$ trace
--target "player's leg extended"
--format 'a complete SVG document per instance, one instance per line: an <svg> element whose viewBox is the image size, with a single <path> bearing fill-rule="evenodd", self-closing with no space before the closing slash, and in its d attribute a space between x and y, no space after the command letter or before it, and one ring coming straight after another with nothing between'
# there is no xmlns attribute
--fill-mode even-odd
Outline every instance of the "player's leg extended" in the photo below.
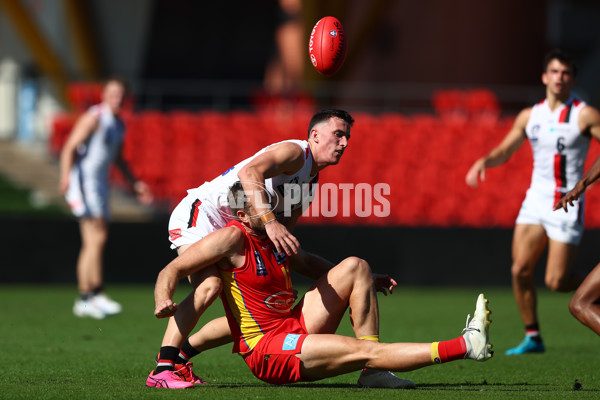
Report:
<svg viewBox="0 0 600 400"><path fill-rule="evenodd" d="M302 312L308 333L334 333L339 325L347 307L350 307L350 313L351 321L356 337L375 336L379 334L379 320L377 300L370 268L367 262L359 258L348 257L329 271L326 276L320 278L306 294L303 299Z"/></svg>
<svg viewBox="0 0 600 400"><path fill-rule="evenodd" d="M106 221L101 218L89 218L85 217L80 219L79 223L80 227L82 245L80 251L77 263L77 270L78 286L80 293L90 293L95 289L102 286L102 263L103 253L107 238L108 233Z"/></svg>
<svg viewBox="0 0 600 400"><path fill-rule="evenodd" d="M573 268L575 257L578 247L577 245L565 243L551 239L549 240L548 257L545 278L545 282L547 287L555 291L564 292L572 291L579 287L585 276L573 274Z"/></svg>
<svg viewBox="0 0 600 400"><path fill-rule="evenodd" d="M534 281L534 271L536 264L548 241L545 230L542 225L525 224L517 224L514 231L512 248L513 262L511 269L513 292L519 311L527 332L539 335L539 331L537 315L537 299ZM521 354L525 352L529 352L527 345L531 345L528 335L523 342L518 346L505 352L508 354Z"/></svg>
<svg viewBox="0 0 600 400"><path fill-rule="evenodd" d="M587 326L595 332L600 335L600 262L589 274L578 288L571 300L569 306L570 312L582 323Z"/></svg>
<svg viewBox="0 0 600 400"><path fill-rule="evenodd" d="M408 371L435 364L466 358L482 361L489 359L493 354L489 340L490 313L487 300L481 294L478 298L474 316L462 336L449 341L430 343L380 343L330 334L311 334L304 340L301 353L297 356L302 360L301 370L303 378L312 379L320 379L338 375L358 370L362 368L372 368L381 370Z"/></svg>
<svg viewBox="0 0 600 400"><path fill-rule="evenodd" d="M193 274L190 280L195 289L181 302L175 315L169 319L168 325L163 339L162 346L171 346L180 348L187 337L196 325L199 318L218 296L222 288L222 281L215 266L211 266Z"/></svg>

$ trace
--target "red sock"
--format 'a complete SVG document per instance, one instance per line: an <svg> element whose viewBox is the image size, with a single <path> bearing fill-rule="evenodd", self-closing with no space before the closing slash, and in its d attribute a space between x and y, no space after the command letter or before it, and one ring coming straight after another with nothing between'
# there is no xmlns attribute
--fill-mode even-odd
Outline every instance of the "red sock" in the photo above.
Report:
<svg viewBox="0 0 600 400"><path fill-rule="evenodd" d="M457 338L452 340L439 342L438 349L439 358L442 364L443 363L460 359L463 359L466 354L467 350L466 344L464 338L461 336Z"/></svg>

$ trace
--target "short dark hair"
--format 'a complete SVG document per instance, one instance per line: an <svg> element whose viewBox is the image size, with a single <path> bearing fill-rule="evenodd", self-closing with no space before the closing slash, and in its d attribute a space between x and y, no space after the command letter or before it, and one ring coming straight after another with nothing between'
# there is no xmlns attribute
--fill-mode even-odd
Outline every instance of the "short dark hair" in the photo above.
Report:
<svg viewBox="0 0 600 400"><path fill-rule="evenodd" d="M122 86L126 93L130 91L129 85L126 79L120 76L114 75L113 75L106 78L102 81L102 87L104 88L109 84L114 82Z"/></svg>
<svg viewBox="0 0 600 400"><path fill-rule="evenodd" d="M544 58L543 65L543 72L547 71L548 66L552 60L557 60L563 64L568 66L572 70L573 76L576 76L578 67L576 62L571 56L559 49L553 49L546 54Z"/></svg>
<svg viewBox="0 0 600 400"><path fill-rule="evenodd" d="M249 214L249 203L247 200L241 181L237 181L229 188L228 199L229 207L232 215L234 219L238 220L237 211L242 210Z"/></svg>
<svg viewBox="0 0 600 400"><path fill-rule="evenodd" d="M351 115L347 112L343 110L335 109L327 109L317 112L311 119L308 129L308 137L310 137L310 133L314 126L319 123L329 120L331 118L336 117L342 119L352 127L354 120Z"/></svg>

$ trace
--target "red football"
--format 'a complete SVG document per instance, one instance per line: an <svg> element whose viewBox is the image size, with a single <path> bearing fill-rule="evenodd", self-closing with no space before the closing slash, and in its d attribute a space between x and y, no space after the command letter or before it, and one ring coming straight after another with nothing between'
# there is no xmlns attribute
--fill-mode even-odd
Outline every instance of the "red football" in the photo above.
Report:
<svg viewBox="0 0 600 400"><path fill-rule="evenodd" d="M309 56L312 64L317 71L325 75L333 75L338 71L343 63L346 54L347 46L342 24L336 17L328 16L319 20L315 25L311 33L309 43Z"/></svg>

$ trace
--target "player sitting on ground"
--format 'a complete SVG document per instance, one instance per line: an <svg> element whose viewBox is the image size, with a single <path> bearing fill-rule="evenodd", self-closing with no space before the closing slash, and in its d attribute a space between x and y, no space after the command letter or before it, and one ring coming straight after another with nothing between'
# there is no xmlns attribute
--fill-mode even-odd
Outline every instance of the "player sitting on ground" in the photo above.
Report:
<svg viewBox="0 0 600 400"><path fill-rule="evenodd" d="M479 295L474 316L465 329L463 335L448 341L429 343L379 343L379 317L376 293L377 288L393 289L394 283L391 279L374 280L368 262L355 257L346 258L316 282L294 308L295 296L289 273L290 262L286 255L277 252L265 232L263 223L249 202L233 201L231 207L236 219L192 245L189 249L166 266L159 274L155 289L155 316L162 318L173 316L178 308L172 298L179 280L212 264L216 264L224 284L222 297L234 342L233 351L241 355L255 376L268 383L278 384L318 380L363 369L359 382L364 386L370 386L370 378L381 379L381 375L390 374L387 370L406 371L459 359L488 360L493 354L489 340L489 312L484 294ZM194 385L172 371L165 371L157 375L149 374L146 385L154 387L188 388ZM348 307L356 339L334 334ZM237 183L232 186L230 200L244 197L242 185ZM407 386L414 387L414 383L406 381Z"/></svg>

